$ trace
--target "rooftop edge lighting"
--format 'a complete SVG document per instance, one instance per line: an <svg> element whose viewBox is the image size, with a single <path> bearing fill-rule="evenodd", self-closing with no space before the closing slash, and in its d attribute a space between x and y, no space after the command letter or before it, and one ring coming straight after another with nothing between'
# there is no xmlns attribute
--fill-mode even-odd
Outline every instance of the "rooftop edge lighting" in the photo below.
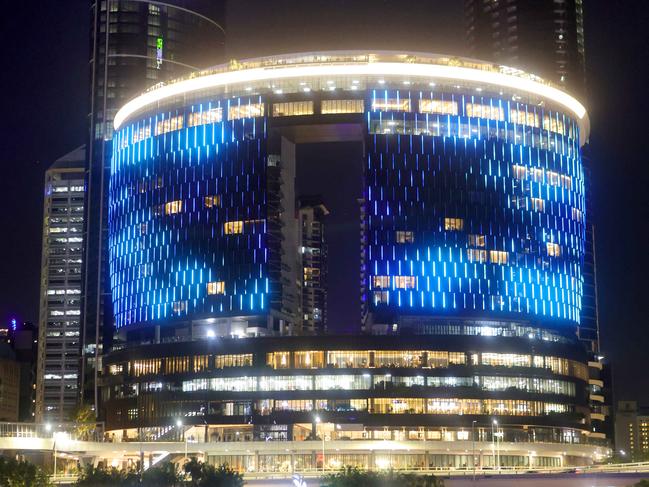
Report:
<svg viewBox="0 0 649 487"><path fill-rule="evenodd" d="M485 69L447 64L420 63L410 62L406 59L401 62L391 62L373 61L370 55L366 60L340 61L347 53L339 53L338 57L328 61L329 57L323 54L325 61L305 63L265 65L248 69L238 69L207 74L198 73L193 77L153 88L128 102L116 113L113 126L117 129L132 115L149 106L154 106L164 100L203 90L230 85L255 83L261 81L319 77L328 78L335 76L374 76L379 77L390 76L422 78L429 82L441 79L479 83L517 90L546 98L568 109L576 116L581 128L581 145L588 139L589 121L585 107L574 97L532 75L525 76L523 72L516 70L509 71L503 68L499 71L486 69L490 64L484 63Z"/></svg>

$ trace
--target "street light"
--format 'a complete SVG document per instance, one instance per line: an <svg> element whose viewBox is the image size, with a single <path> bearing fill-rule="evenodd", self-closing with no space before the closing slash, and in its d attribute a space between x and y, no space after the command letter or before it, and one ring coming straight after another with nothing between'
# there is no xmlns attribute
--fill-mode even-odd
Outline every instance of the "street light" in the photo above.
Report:
<svg viewBox="0 0 649 487"><path fill-rule="evenodd" d="M324 428L321 428L322 449L322 470L324 474L325 468L325 445ZM322 419L318 416L316 416L315 419L316 424L320 424Z"/></svg>
<svg viewBox="0 0 649 487"><path fill-rule="evenodd" d="M187 453L188 448L186 436L183 431L181 437L184 442L184 463L188 462L187 461L187 459L188 451ZM176 426L180 429L183 425L183 423L181 419L177 419L176 422Z"/></svg>

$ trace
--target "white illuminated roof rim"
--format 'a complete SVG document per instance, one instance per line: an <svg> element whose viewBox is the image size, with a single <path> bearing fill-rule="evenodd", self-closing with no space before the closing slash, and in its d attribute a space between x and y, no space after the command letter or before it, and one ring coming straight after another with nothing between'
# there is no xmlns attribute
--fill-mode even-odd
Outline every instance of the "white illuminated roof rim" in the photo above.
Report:
<svg viewBox="0 0 649 487"><path fill-rule="evenodd" d="M198 76L174 82L148 91L126 103L117 113L114 120L114 126L116 130L131 116L148 106L152 106L166 99L212 88L263 81L333 76L366 76L415 77L424 78L428 81L449 80L479 83L517 90L550 100L570 110L576 117L580 124L582 133L582 142L586 139L589 125L586 109L579 101L567 93L551 85L531 79L506 73L453 65L409 62L388 62L363 60L359 61L301 64L279 64L247 69L237 69ZM323 56L341 56L354 54L345 53L323 53Z"/></svg>

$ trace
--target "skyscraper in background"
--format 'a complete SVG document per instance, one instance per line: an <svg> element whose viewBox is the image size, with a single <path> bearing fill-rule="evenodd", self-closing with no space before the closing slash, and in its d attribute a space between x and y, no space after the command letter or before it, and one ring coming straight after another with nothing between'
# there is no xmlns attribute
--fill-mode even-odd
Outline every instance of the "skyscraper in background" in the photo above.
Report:
<svg viewBox="0 0 649 487"><path fill-rule="evenodd" d="M329 212L321 198L315 197L300 197L298 212L298 224L300 268L299 272L300 286L300 302L299 319L302 323L301 327L302 333L322 333L326 331L327 317L327 249L325 233L325 219Z"/></svg>
<svg viewBox="0 0 649 487"><path fill-rule="evenodd" d="M584 40L582 0L465 0L465 13L469 53L473 56L527 70L559 84L569 91L581 96L584 90Z"/></svg>
<svg viewBox="0 0 649 487"><path fill-rule="evenodd" d="M142 0L94 0L91 4L90 112L86 170L87 192L85 220L85 238L81 319L81 364L80 387L83 401L96 406L98 399L95 387L97 376L97 363L105 345L111 344L113 317L109 288L106 254L107 197L112 135L112 120L118 108L131 98L148 87L217 62L222 54L224 33L220 20L223 16L221 2L205 0L171 0L163 2Z"/></svg>
<svg viewBox="0 0 649 487"><path fill-rule="evenodd" d="M81 278L85 181L85 147L82 146L57 160L45 173L45 185L39 321L39 335L36 392L36 421L62 421L67 420L78 404L78 391Z"/></svg>

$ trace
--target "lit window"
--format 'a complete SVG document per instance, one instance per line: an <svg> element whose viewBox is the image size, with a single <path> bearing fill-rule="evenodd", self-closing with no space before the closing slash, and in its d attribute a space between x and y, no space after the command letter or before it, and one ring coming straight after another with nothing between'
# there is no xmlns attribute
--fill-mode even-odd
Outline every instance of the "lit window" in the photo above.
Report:
<svg viewBox="0 0 649 487"><path fill-rule="evenodd" d="M512 173L516 179L525 179L527 176L527 168L524 166L519 166L515 164L512 167Z"/></svg>
<svg viewBox="0 0 649 487"><path fill-rule="evenodd" d="M216 281L214 282L208 282L207 285L207 294L210 295L221 295L225 294L225 285L224 281Z"/></svg>
<svg viewBox="0 0 649 487"><path fill-rule="evenodd" d="M544 181L544 170L539 168L532 168L531 171L531 176L533 181L536 182L543 183Z"/></svg>
<svg viewBox="0 0 649 487"><path fill-rule="evenodd" d="M511 109L510 114L510 122L535 127L539 127L539 116L533 112L527 112L521 109Z"/></svg>
<svg viewBox="0 0 649 487"><path fill-rule="evenodd" d="M231 234L239 234L243 233L243 221L233 221L231 222L225 222L224 225L224 232L226 235Z"/></svg>
<svg viewBox="0 0 649 487"><path fill-rule="evenodd" d="M155 135L161 135L171 131L175 131L183 128L184 122L184 116L182 115L177 116L158 121L156 125Z"/></svg>
<svg viewBox="0 0 649 487"><path fill-rule="evenodd" d="M431 100L432 99L420 99L419 102L419 112L422 113L444 114L457 115L458 113L458 105L456 101Z"/></svg>
<svg viewBox="0 0 649 487"><path fill-rule="evenodd" d="M391 111L400 111L407 112L411 111L410 99L380 99L376 98L372 103L372 110Z"/></svg>
<svg viewBox="0 0 649 487"><path fill-rule="evenodd" d="M460 231L463 229L463 225L464 223L463 219L457 218L445 218L444 221L444 226L445 230L450 231Z"/></svg>
<svg viewBox="0 0 649 487"><path fill-rule="evenodd" d="M485 250L473 249L467 249L467 256L469 261L472 262L486 262L487 260L487 251Z"/></svg>
<svg viewBox="0 0 649 487"><path fill-rule="evenodd" d="M238 105L230 106L228 112L228 120L235 120L243 118L247 118L258 117L264 116L264 103L258 103L256 104L250 104Z"/></svg>
<svg viewBox="0 0 649 487"><path fill-rule="evenodd" d="M575 221L582 222L583 220L583 214L580 210L576 208L572 208L572 217Z"/></svg>
<svg viewBox="0 0 649 487"><path fill-rule="evenodd" d="M546 245L547 253L549 256L558 257L561 255L561 246L555 243L547 242Z"/></svg>
<svg viewBox="0 0 649 487"><path fill-rule="evenodd" d="M554 117L549 117L551 116L545 115L543 121L543 128L546 130L558 133L564 135L566 134L565 127L563 121L558 120Z"/></svg>
<svg viewBox="0 0 649 487"><path fill-rule="evenodd" d="M300 101L296 102L291 102L273 103L273 117L291 116L310 115L314 114L314 106L313 101Z"/></svg>
<svg viewBox="0 0 649 487"><path fill-rule="evenodd" d="M374 303L375 305L385 303L383 304L388 304L389 302L389 292L387 291L374 291Z"/></svg>
<svg viewBox="0 0 649 487"><path fill-rule="evenodd" d="M186 310L187 305L187 301L176 301L172 303L172 308L174 313L180 313Z"/></svg>
<svg viewBox="0 0 649 487"><path fill-rule="evenodd" d="M375 288L389 288L390 286L390 277L388 276L373 276L372 279L372 287Z"/></svg>
<svg viewBox="0 0 649 487"><path fill-rule="evenodd" d="M507 264L508 262L508 252L502 251L497 251L494 250L490 251L490 260L492 263L499 264Z"/></svg>
<svg viewBox="0 0 649 487"><path fill-rule="evenodd" d="M483 247L485 246L486 240L484 235L476 234L469 234L468 237L468 243L470 246L477 247Z"/></svg>
<svg viewBox="0 0 649 487"><path fill-rule="evenodd" d="M544 200L540 198L530 198L531 205L533 210L538 211L544 211L545 207L545 200Z"/></svg>
<svg viewBox="0 0 649 487"><path fill-rule="evenodd" d="M547 184L555 186L559 186L561 184L560 181L560 176L558 173L551 171L546 171L546 180Z"/></svg>
<svg viewBox="0 0 649 487"><path fill-rule="evenodd" d="M562 175L560 177L560 186L561 186L567 189L571 189L572 187L572 179L570 176Z"/></svg>
<svg viewBox="0 0 649 487"><path fill-rule="evenodd" d="M223 117L223 111L221 107L216 107L205 111L195 112L188 114L188 126L191 127L195 126L221 122Z"/></svg>
<svg viewBox="0 0 649 487"><path fill-rule="evenodd" d="M322 100L321 105L321 114L333 114L356 113L364 113L364 100L359 100L353 99L351 100Z"/></svg>
<svg viewBox="0 0 649 487"><path fill-rule="evenodd" d="M204 199L204 206L207 208L216 207L220 206L221 200L220 195L212 195L210 196L206 196Z"/></svg>
<svg viewBox="0 0 649 487"><path fill-rule="evenodd" d="M467 116L471 117L488 118L486 119L500 120L500 121L504 120L504 111L502 107L496 106L492 106L484 104L477 104L467 103L465 106L465 111Z"/></svg>
<svg viewBox="0 0 649 487"><path fill-rule="evenodd" d="M414 235L412 231L396 231L396 242L399 243L413 243L414 241Z"/></svg>
<svg viewBox="0 0 649 487"><path fill-rule="evenodd" d="M399 289L412 289L416 288L416 277L412 276L394 276L395 287Z"/></svg>
<svg viewBox="0 0 649 487"><path fill-rule="evenodd" d="M165 214L169 215L178 213L182 211L182 200L177 200L166 203L164 208Z"/></svg>
<svg viewBox="0 0 649 487"><path fill-rule="evenodd" d="M151 137L151 127L150 125L146 125L146 126L138 128L133 131L132 142L135 143L146 139L150 137Z"/></svg>

